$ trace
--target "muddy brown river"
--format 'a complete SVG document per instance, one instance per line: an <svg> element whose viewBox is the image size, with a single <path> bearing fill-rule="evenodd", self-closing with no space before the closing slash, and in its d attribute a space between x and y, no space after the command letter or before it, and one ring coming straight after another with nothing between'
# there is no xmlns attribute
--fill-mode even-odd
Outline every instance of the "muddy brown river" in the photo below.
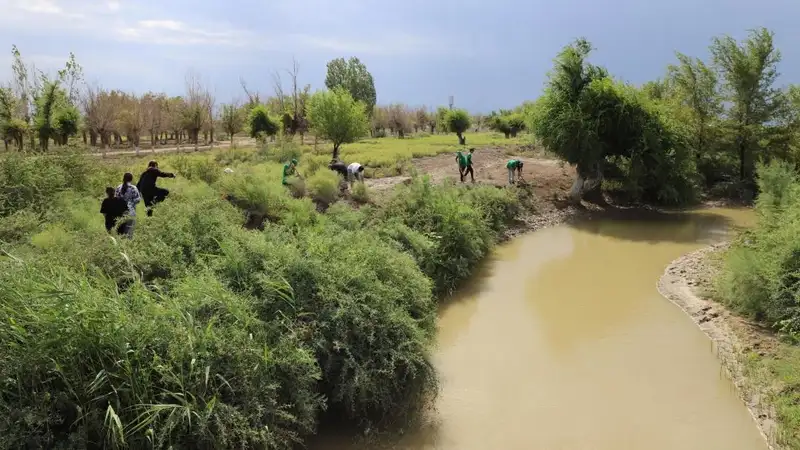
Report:
<svg viewBox="0 0 800 450"><path fill-rule="evenodd" d="M534 232L500 247L463 292L442 306L435 362L443 382L437 406L426 425L399 438L369 442L325 432L310 447L315 450L351 449L540 450L748 450L768 448L753 420L721 368L709 340L681 310L659 295L655 284L667 265L678 256L725 237L732 224L747 225L753 213L742 210L717 209L690 213L662 214L623 213Z"/></svg>

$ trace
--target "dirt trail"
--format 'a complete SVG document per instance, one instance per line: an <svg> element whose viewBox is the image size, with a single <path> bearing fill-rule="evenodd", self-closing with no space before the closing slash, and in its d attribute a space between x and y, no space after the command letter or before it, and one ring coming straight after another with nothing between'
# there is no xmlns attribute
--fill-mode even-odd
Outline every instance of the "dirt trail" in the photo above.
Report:
<svg viewBox="0 0 800 450"><path fill-rule="evenodd" d="M521 156L507 153L508 148L479 148L474 152L473 161L473 166L475 173L475 183L503 186L508 185L506 162L510 159L517 159L524 162L523 175L524 180L532 187L537 197L543 200L553 200L563 197L569 190L574 179L574 169L557 160L539 157ZM448 178L458 179L458 170L454 153L447 153L432 157L421 158L413 160L413 166L418 172L429 175L434 183L439 183ZM410 176L398 176L366 180L367 184L375 190L384 190L396 185L410 180Z"/></svg>
<svg viewBox="0 0 800 450"><path fill-rule="evenodd" d="M143 156L154 154L175 153L190 153L194 152L194 144L182 145L179 149L177 146L161 147L153 149L149 147L140 147L138 155ZM127 149L123 150L110 150L103 153L101 149L87 154L94 156L104 157L127 156L136 156L137 152L132 149ZM213 146L207 145L202 145L198 146L198 151L205 151L219 149L230 148L231 144L229 140L224 142L215 142ZM255 143L255 140L249 139L237 139L236 143L238 148L252 147Z"/></svg>
<svg viewBox="0 0 800 450"><path fill-rule="evenodd" d="M757 386L745 376L745 364L749 352L762 352L775 343L756 330L756 326L733 314L720 304L704 298L705 294L712 288L711 284L716 270L711 261L711 255L727 248L728 242L711 246L688 254L672 262L657 283L657 288L662 295L683 310L711 340L716 353L756 422L770 449L777 450L782 448L776 444L776 427L774 411L766 401L768 394L763 387Z"/></svg>

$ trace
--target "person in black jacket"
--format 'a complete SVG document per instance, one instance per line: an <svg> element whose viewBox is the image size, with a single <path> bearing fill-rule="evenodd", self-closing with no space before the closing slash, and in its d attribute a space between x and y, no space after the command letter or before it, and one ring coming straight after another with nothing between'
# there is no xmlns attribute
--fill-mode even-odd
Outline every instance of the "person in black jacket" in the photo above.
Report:
<svg viewBox="0 0 800 450"><path fill-rule="evenodd" d="M333 160L329 165L329 169L336 172L344 178L346 179L347 177L347 165L344 163L340 161Z"/></svg>
<svg viewBox="0 0 800 450"><path fill-rule="evenodd" d="M156 182L159 177L166 178L175 178L175 174L160 171L156 161L149 161L147 170L141 174L137 187L142 196L145 205L147 209L147 216L152 216L152 208L158 203L164 200L169 194L168 190L156 186Z"/></svg>
<svg viewBox="0 0 800 450"><path fill-rule="evenodd" d="M128 208L127 204L123 198L116 197L114 187L107 187L106 190L107 198L104 199L101 205L100 213L104 215L105 219L105 228L109 233L117 224L118 220L124 216ZM117 230L117 234L122 234L122 225Z"/></svg>

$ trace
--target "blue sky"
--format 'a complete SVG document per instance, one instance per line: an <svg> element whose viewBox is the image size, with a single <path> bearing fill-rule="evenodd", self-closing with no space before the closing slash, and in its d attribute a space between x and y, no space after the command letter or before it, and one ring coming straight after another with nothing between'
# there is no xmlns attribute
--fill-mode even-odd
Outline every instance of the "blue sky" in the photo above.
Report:
<svg viewBox="0 0 800 450"><path fill-rule="evenodd" d="M540 94L555 54L575 37L587 37L597 49L592 59L626 81L639 83L661 76L677 51L706 58L711 37L725 33L741 39L749 28L765 26L776 32L776 41L783 54L781 83L800 83L800 27L800 0L680 0L662 1L632 0L491 0L406 0L396 3L372 0L233 0L214 2L178 0L0 0L0 80L10 78L10 45L17 44L27 60L48 72L60 68L71 50L85 68L87 81L138 93L150 90L181 94L188 71L198 72L222 102L244 97L238 78L267 95L272 92L271 72L291 67L293 56L300 64L300 83L310 83L314 89L323 87L326 61L336 57L358 56L374 75L379 103L401 102L411 105L443 105L452 94L457 105L477 112L513 106Z"/></svg>

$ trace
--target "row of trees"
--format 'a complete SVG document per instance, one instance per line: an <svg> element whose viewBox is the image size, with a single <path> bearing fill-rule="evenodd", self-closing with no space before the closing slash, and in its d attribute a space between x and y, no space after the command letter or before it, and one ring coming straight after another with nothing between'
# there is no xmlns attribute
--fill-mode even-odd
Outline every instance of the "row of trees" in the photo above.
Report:
<svg viewBox="0 0 800 450"><path fill-rule="evenodd" d="M800 160L800 91L795 85L779 89L777 66L781 58L773 42L773 33L765 29L751 31L748 38L740 42L728 36L716 38L711 42L709 62L679 54L676 64L670 65L663 78L637 87L614 81L606 69L589 63L587 59L592 49L588 41L582 39L567 47L559 54L544 95L526 109L526 124L544 145L577 167L578 176L572 192L576 199L600 186L604 179L617 180L635 199L666 202L680 202L690 197L698 184L712 185L721 182L733 182L740 190L751 191L754 185L755 162L779 158L797 164Z"/></svg>

